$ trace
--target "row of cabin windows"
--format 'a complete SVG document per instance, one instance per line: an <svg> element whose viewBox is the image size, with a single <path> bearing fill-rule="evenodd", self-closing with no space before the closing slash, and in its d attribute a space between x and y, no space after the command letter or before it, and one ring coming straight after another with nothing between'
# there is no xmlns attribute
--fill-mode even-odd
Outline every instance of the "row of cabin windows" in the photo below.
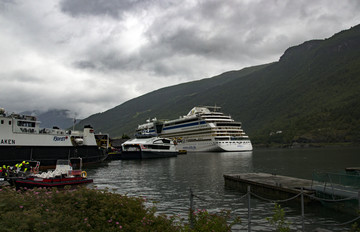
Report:
<svg viewBox="0 0 360 232"><path fill-rule="evenodd" d="M18 126L27 127L35 127L35 123L31 122L18 121L18 123L17 121ZM0 121L1 124L5 124L5 121L3 120ZM8 121L8 124L11 125L11 121Z"/></svg>
<svg viewBox="0 0 360 232"><path fill-rule="evenodd" d="M35 127L35 123L33 122L19 121L17 123L18 126L27 127Z"/></svg>
<svg viewBox="0 0 360 232"><path fill-rule="evenodd" d="M4 124L5 123L4 120L1 120L1 124ZM11 125L11 121L8 121L8 124Z"/></svg>
<svg viewBox="0 0 360 232"><path fill-rule="evenodd" d="M197 118L190 118L192 119L188 119L175 122L170 122L170 123L168 122L163 125L168 126L169 126L181 124L186 123L197 121L200 119Z"/></svg>

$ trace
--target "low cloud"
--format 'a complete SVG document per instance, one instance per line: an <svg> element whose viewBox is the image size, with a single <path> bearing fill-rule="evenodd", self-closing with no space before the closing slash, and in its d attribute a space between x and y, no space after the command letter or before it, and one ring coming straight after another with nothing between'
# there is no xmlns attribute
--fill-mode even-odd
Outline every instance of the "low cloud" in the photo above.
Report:
<svg viewBox="0 0 360 232"><path fill-rule="evenodd" d="M190 1L136 0L65 0L49 1L45 0L33 1L0 1L0 48L2 52L0 59L2 66L0 70L0 106L10 111L19 112L28 110L67 109L82 118L94 113L105 111L130 99L165 86L214 76L226 71L237 70L245 67L277 61L287 48L312 39L325 39L360 22L360 2L355 0L320 0L311 2L303 0L296 1L260 0L245 1L229 0Z"/></svg>

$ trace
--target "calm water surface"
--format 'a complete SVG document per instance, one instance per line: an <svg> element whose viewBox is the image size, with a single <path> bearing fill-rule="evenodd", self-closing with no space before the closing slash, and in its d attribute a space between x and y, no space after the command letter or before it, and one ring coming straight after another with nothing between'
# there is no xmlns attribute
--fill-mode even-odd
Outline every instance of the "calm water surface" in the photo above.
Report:
<svg viewBox="0 0 360 232"><path fill-rule="evenodd" d="M190 205L189 196L189 190L192 189L195 195L199 197L194 199L196 209L206 209L211 212L218 212L222 209L231 210L234 216L241 216L242 224L233 227L234 231L247 231L247 199L239 199L245 194L235 190L225 188L223 174L235 174L249 172L263 172L302 178L311 179L313 171L324 171L337 172L342 171L347 167L360 166L360 147L356 148L325 148L303 149L259 149L252 152L218 153L190 153L176 157L163 159L114 161L102 164L87 170L89 177L94 179L94 185L101 189L107 188L111 191L132 196L142 196L147 198L149 203L154 201L159 213L186 216ZM341 214L328 209L305 207L306 231L316 228L326 228L335 231L347 231L348 227L332 225L348 221L354 218L353 216ZM274 228L270 226L265 218L272 215L273 204L252 198L252 231L270 231ZM287 220L292 222L292 229L301 230L300 206L292 205L283 207L286 212Z"/></svg>

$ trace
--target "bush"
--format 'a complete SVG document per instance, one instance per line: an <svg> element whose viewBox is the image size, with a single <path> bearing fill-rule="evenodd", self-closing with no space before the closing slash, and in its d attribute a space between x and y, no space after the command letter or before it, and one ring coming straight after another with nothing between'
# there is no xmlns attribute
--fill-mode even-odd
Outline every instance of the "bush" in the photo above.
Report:
<svg viewBox="0 0 360 232"><path fill-rule="evenodd" d="M265 219L272 225L276 227L276 231L283 232L290 232L290 224L285 218L285 211L281 207L279 204L275 203L275 205L273 211L273 216Z"/></svg>
<svg viewBox="0 0 360 232"><path fill-rule="evenodd" d="M0 205L1 209L0 220L0 226L3 231L122 231L177 231L176 227L172 225L172 221L163 216L155 216L153 209L146 209L143 205L144 200L142 198L130 197L92 189L80 188L72 190L68 189L60 191L56 189L40 189L19 190L17 191L13 188L2 188L0 194Z"/></svg>
<svg viewBox="0 0 360 232"><path fill-rule="evenodd" d="M231 231L231 227L235 224L241 222L240 218L238 217L232 222L229 224L226 222L231 219L230 216L230 211L223 211L219 214L212 214L210 213L206 210L200 210L199 208L199 210L191 212L189 216L190 220L190 224L185 226L185 230L192 231L190 230L197 231L215 231L217 232L224 231L222 232Z"/></svg>
<svg viewBox="0 0 360 232"><path fill-rule="evenodd" d="M156 210L155 207L147 209L144 205L145 199L138 197L130 197L123 195L108 192L104 190L88 189L84 187L80 187L75 189L66 188L63 190L41 188L17 190L11 187L5 187L0 190L0 225L1 231L35 231L39 232L44 231L74 231L85 232L92 231L134 231L138 232L145 231L169 231L173 232L180 231L230 231L232 224L226 225L229 218L229 212L224 212L220 215L210 214L206 211L199 211L194 214L194 228L184 222L184 219L162 215L155 215ZM240 221L235 219L234 223Z"/></svg>

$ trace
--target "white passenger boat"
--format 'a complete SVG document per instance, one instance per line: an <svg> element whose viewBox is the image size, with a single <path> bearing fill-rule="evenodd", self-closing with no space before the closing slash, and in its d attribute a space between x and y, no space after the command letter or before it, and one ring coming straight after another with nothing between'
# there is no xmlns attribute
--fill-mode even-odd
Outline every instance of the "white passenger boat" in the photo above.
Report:
<svg viewBox="0 0 360 232"><path fill-rule="evenodd" d="M173 157L177 156L178 152L176 146L172 140L164 138L156 137L140 137L142 138L137 138L129 140L122 144L122 150L120 155L120 159L141 159L160 158Z"/></svg>
<svg viewBox="0 0 360 232"><path fill-rule="evenodd" d="M181 116L177 119L171 120L157 120L156 118L144 124L138 126L137 133L147 133L162 137L170 138L177 142L177 147L179 150L196 151L251 151L253 148L250 140L243 130L240 122L236 122L232 118L218 111L220 107L201 106L203 107L195 107L185 116Z"/></svg>

